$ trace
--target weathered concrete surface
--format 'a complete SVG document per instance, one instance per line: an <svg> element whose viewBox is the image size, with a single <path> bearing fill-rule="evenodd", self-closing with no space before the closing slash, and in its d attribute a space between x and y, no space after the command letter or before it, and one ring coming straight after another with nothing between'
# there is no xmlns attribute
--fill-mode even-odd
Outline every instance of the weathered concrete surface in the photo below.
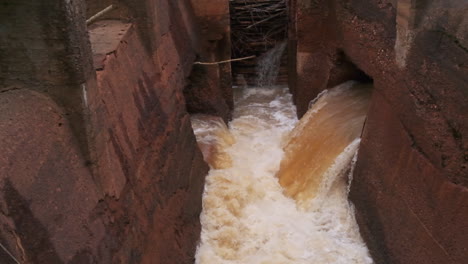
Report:
<svg viewBox="0 0 468 264"><path fill-rule="evenodd" d="M219 83L220 79L219 72L220 67L216 65L194 65L191 75L190 75L188 84L184 90L184 95L187 101L187 110L192 114L200 113L219 116L223 118L224 122L228 122L231 116L231 109L224 98L226 93L219 89ZM228 88L223 91L228 92ZM229 88L230 91L233 88Z"/></svg>
<svg viewBox="0 0 468 264"><path fill-rule="evenodd" d="M89 38L92 44L93 60L93 65L95 70L99 71L104 69L104 66L107 55L110 55L117 50L118 46L119 46L124 35L126 35L131 25L130 23L124 23L119 20L105 20L96 22L89 26L89 30L88 32Z"/></svg>
<svg viewBox="0 0 468 264"><path fill-rule="evenodd" d="M369 114L353 182L351 197L358 210L357 216L361 231L377 263L463 263L467 260L468 224L465 218L468 214L468 192L466 187L452 183L447 177L447 172L435 166L417 149L411 136L397 117L391 106L381 94L376 91Z"/></svg>
<svg viewBox="0 0 468 264"><path fill-rule="evenodd" d="M134 18L135 25L146 49L153 54L154 63L162 68L178 64L176 60L181 60L184 67L184 72L188 76L192 70L192 64L186 62L192 62L195 58L199 61L210 62L231 59L230 44L229 9L228 2L224 0L214 1L196 1L186 0L178 1L156 0L141 1L131 0L124 0L119 3L119 7L128 11ZM233 105L233 99L231 87L231 70L229 62L224 64L205 66L197 66L188 82L184 92L186 99L188 111L192 113L202 113L215 114L228 121ZM164 52L159 52L157 56L155 51L165 49L168 56L177 52L178 58L167 65L162 63L171 59L163 58L161 63L159 56L165 56ZM174 33L171 27L177 27L180 32ZM207 97L207 93L212 94Z"/></svg>
<svg viewBox="0 0 468 264"><path fill-rule="evenodd" d="M96 213L95 209L103 197L95 183L88 165L80 152L79 143L74 136L65 112L47 96L29 89L18 89L0 94L0 181L1 189L0 202L2 210L0 214L0 242L22 263L78 263L71 260L89 260L91 255L98 255L99 245L106 232L103 220ZM14 263L4 251L0 249L0 263Z"/></svg>
<svg viewBox="0 0 468 264"><path fill-rule="evenodd" d="M8 63L2 62L0 106L0 242L22 263L192 263L200 231L199 217L204 181L208 168L195 141L183 94L195 56L195 21L188 1L148 0L143 5L159 6L146 12L152 30L137 23L133 26L117 21L100 21L90 27L93 44L95 73L91 54L83 54L83 61L69 61L68 46L91 50L87 38L80 38L80 42L71 42L68 38L58 39L49 47L34 44L27 46L27 38L45 41L47 30L62 32L56 20L38 11L37 16L41 29L24 34L17 34L15 24L5 24L9 37L17 43L23 43L23 49L7 54L14 45L6 41L0 41L0 49ZM84 155L82 142L74 129L75 120L70 115L66 100L77 100L85 129L79 132L92 142L85 148L91 155ZM12 4L21 20L28 20L27 13L42 7L53 13L64 12L61 4L53 2L48 4ZM60 73L44 76L38 73L58 63L55 59L77 64L60 80ZM74 74L87 85L79 87L78 92L59 93L65 97L56 97L47 89L58 89L69 84L75 88ZM12 259L0 248L0 263L11 263ZM84 19L76 20L71 20L81 31L85 28ZM29 55L42 52L48 61L41 61ZM31 68L25 61L26 56L37 64ZM165 10L158 9L160 4L169 8ZM23 69L17 74L13 69ZM28 24L24 28L34 27Z"/></svg>
<svg viewBox="0 0 468 264"><path fill-rule="evenodd" d="M92 154L88 153L90 143L87 137L87 115L82 96L83 89L92 84L93 74L90 49L85 26L85 9L83 1L67 1L51 0L27 1L5 0L1 2L0 15L0 91L24 87L42 92L48 95L65 110L71 122L72 130L80 142L80 147L88 160Z"/></svg>
<svg viewBox="0 0 468 264"><path fill-rule="evenodd" d="M190 123L189 117L185 110L182 92L185 78L182 65L174 65L172 61L162 61L165 59L176 60L180 57L174 48L174 54L168 54L169 49L162 49L166 54L156 54L162 65L168 65L163 69L157 69L151 57L147 53L135 30L131 27L124 34L117 49L107 54L103 64L103 70L97 71L97 89L88 93L90 110L93 114L91 118L97 153L97 167L100 184L108 202L123 214L109 231L118 234L116 238L128 245L124 247L115 249L114 258L124 263L128 262L128 246L134 249L133 254L141 256L136 262L151 263L191 263L200 229L198 215L201 210L201 196L207 167L197 147ZM116 26L117 21L100 21L90 31L101 31L100 27Z"/></svg>
<svg viewBox="0 0 468 264"><path fill-rule="evenodd" d="M310 100L314 98L320 91L326 88L330 67L330 63L327 58L333 48L328 46L327 43L331 37L332 32L329 27L333 28L330 19L328 19L329 9L327 1L311 1L291 0L291 5L295 10L292 19L289 32L292 36L289 42L289 51L296 55L290 56L289 63L292 68L289 72L289 85L293 94L293 100L297 107L298 115L301 116L307 111Z"/></svg>
<svg viewBox="0 0 468 264"><path fill-rule="evenodd" d="M356 207L358 220L364 237L377 263L463 263L468 257L468 240L462 234L467 232L468 183L468 115L468 95L467 40L466 1L379 1L375 0L329 1L303 1L297 0L296 30L297 54L295 63L298 73L292 89L300 115L306 110L308 102L320 91L337 83L348 75L358 74L362 71L374 80L375 93L364 132L350 196ZM307 25L315 25L307 35Z"/></svg>
<svg viewBox="0 0 468 264"><path fill-rule="evenodd" d="M199 65L195 66L191 75L189 84L184 91L187 101L188 112L197 113L216 115L221 117L227 122L231 116L230 112L233 108L233 102L231 70L231 63L223 63L212 65ZM190 0L191 4L200 29L199 43L199 47L197 51L197 60L203 62L217 62L231 59L230 23L229 6L229 2L224 0Z"/></svg>

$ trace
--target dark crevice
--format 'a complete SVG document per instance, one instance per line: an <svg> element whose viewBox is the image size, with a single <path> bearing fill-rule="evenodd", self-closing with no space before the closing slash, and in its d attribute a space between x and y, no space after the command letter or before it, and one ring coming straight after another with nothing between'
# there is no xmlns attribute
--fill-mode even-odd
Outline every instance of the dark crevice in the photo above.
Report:
<svg viewBox="0 0 468 264"><path fill-rule="evenodd" d="M0 93L5 93L13 91L22 89L23 88L13 87L7 87L2 89L1 88Z"/></svg>
<svg viewBox="0 0 468 264"><path fill-rule="evenodd" d="M367 74L363 71L351 61L344 51L338 49L333 57L332 55L331 61L332 65L330 71L327 87L330 88L345 82L352 80L356 81L362 84L373 84L373 78Z"/></svg>

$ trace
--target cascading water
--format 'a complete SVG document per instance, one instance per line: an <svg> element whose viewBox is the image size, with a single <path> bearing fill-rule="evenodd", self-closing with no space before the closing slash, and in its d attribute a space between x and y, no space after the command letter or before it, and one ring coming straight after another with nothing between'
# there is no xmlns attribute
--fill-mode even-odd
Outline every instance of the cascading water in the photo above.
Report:
<svg viewBox="0 0 468 264"><path fill-rule="evenodd" d="M368 90L348 82L327 92L318 99L299 123L287 88L276 87L235 89L235 109L228 129L220 119L204 116L196 116L192 119L194 130L205 157L211 168L206 180L201 218L202 228L201 240L197 250L196 263L200 264L315 263L321 264L330 263L373 263L359 234L352 206L347 200L348 188L345 173L351 171L351 162L356 153L367 107L369 94Z"/></svg>
<svg viewBox="0 0 468 264"><path fill-rule="evenodd" d="M257 63L256 71L258 76L256 81L257 87L270 87L274 85L276 81L279 71L281 58L287 45L286 41L279 43L274 47L260 57Z"/></svg>
<svg viewBox="0 0 468 264"><path fill-rule="evenodd" d="M335 178L340 176L347 168L357 148L361 131L366 117L371 91L371 85L365 85L348 82L321 94L313 104L310 109L302 118L296 127L290 134L288 142L284 149L286 154L282 161L278 175L280 183L285 189L285 193L294 198L301 207L311 207L313 202L318 202L322 201L334 182ZM321 194L321 198L313 199Z"/></svg>

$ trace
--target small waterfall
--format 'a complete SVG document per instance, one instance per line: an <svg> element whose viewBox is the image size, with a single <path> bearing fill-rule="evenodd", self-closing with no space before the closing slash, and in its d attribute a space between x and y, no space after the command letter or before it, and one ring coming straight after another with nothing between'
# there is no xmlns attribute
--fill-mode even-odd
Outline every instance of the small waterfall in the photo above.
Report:
<svg viewBox="0 0 468 264"><path fill-rule="evenodd" d="M302 207L310 207L312 200L319 201L324 199L313 199L320 195L325 196L336 178L343 174L349 166L359 143L359 139L367 112L371 92L370 85L358 85L353 82L347 82L320 95L292 132L285 147L285 156L282 161L278 176L280 183L285 189L285 193L296 200Z"/></svg>
<svg viewBox="0 0 468 264"><path fill-rule="evenodd" d="M256 72L258 76L256 81L257 87L270 87L275 85L278 74L279 73L281 58L287 45L286 41L277 44L271 49L261 56L257 62Z"/></svg>
<svg viewBox="0 0 468 264"><path fill-rule="evenodd" d="M196 264L256 264L261 263L278 264L291 263L298 264L323 263L346 264L350 263L363 264L373 263L359 233L352 206L347 200L348 190L345 175L349 171L357 149L370 93L368 89L348 83L322 94L312 106L308 113L298 122L291 96L286 88L273 87L236 89L233 119L227 128L220 119L205 117L196 117L192 120L199 144L205 144L204 155L211 168L206 180L201 219L202 227L201 240L196 256Z"/></svg>

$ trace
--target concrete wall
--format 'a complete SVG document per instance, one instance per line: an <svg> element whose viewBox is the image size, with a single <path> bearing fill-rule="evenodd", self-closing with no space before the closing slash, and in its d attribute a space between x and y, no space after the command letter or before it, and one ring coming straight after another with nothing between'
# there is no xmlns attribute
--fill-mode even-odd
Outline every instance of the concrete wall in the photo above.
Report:
<svg viewBox="0 0 468 264"><path fill-rule="evenodd" d="M221 63L223 64L205 65L198 65L194 66L189 85L184 92L188 102L188 110L192 113L199 113L215 115L222 117L226 123L231 118L230 113L233 108L233 102L231 68L231 63ZM225 0L216 0L212 1L200 0L190 0L199 26L200 36L200 46L198 50L197 59L201 62L217 62L231 59L230 21L229 8L229 2Z"/></svg>
<svg viewBox="0 0 468 264"><path fill-rule="evenodd" d="M306 111L308 102L322 90L347 79L357 79L361 71L373 79L375 87L371 107L364 132L350 196L356 207L361 231L377 263L463 263L468 257L468 238L462 234L468 232L468 224L465 220L468 215L468 162L467 155L468 117L467 66L468 29L466 15L467 7L466 1L378 1L374 0L330 1L297 0L296 22L291 31L295 32L297 54L292 62L297 69L297 75L292 89L300 116Z"/></svg>
<svg viewBox="0 0 468 264"><path fill-rule="evenodd" d="M1 31L0 46L0 90L7 90L27 88L47 94L58 104L63 107L71 123L73 133L79 138L82 151L89 160L86 117L87 113L83 106L83 99L82 92L88 84L92 75L91 51L84 26L85 16L84 3L80 1L66 3L62 1L39 1L32 3L25 1L10 1L4 0L0 12Z"/></svg>
<svg viewBox="0 0 468 264"><path fill-rule="evenodd" d="M0 12L0 109L0 243L22 263L192 263L200 228L199 217L204 180L208 169L197 146L190 123L183 91L188 86L193 64L197 56L206 50L201 43L199 21L189 1L150 0L144 1L114 1L127 17L123 20L101 20L86 28L84 1L12 1L4 0ZM5 250L0 249L0 263L15 263ZM99 1L88 9L88 16L110 1ZM225 92L219 85L212 88L220 94Z"/></svg>

